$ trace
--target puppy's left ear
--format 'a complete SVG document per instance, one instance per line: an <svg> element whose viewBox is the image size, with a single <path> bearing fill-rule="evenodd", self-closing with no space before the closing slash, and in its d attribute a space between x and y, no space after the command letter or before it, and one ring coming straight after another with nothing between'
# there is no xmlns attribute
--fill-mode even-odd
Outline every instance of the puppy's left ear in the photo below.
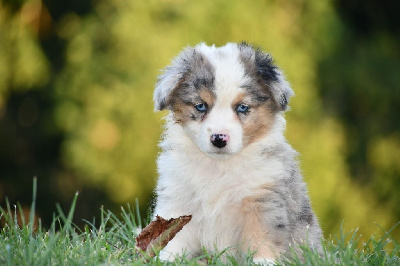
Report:
<svg viewBox="0 0 400 266"><path fill-rule="evenodd" d="M174 90L178 88L184 81L186 74L190 71L189 60L190 56L194 53L194 48L188 47L181 52L172 62L171 64L164 69L162 74L158 76L158 80L154 91L153 100L155 104L155 110L158 111L166 109L170 109L170 96Z"/></svg>
<svg viewBox="0 0 400 266"><path fill-rule="evenodd" d="M280 110L280 111L284 111L288 110L288 106L289 100L294 94L293 90L291 88L289 83L285 78L283 74L280 70L276 70L277 76L277 80L272 82L271 83L271 90L274 98L277 103Z"/></svg>
<svg viewBox="0 0 400 266"><path fill-rule="evenodd" d="M286 80L281 70L273 64L273 60L270 54L264 53L259 49L255 51L255 63L258 75L259 75L271 91L272 95L274 99L277 104L280 111L284 111L288 109L288 104L290 97L294 95L294 93L289 84Z"/></svg>

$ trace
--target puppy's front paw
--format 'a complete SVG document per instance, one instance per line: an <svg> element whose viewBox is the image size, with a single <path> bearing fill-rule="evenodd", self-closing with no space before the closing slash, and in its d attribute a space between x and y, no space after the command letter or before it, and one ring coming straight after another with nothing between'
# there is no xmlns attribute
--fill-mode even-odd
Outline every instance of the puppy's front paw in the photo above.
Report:
<svg viewBox="0 0 400 266"><path fill-rule="evenodd" d="M265 258L259 257L257 258L253 258L253 262L258 265L269 266L275 265L275 260L270 258Z"/></svg>
<svg viewBox="0 0 400 266"><path fill-rule="evenodd" d="M164 262L173 262L175 259L174 253L173 255L172 253L165 250L161 250L163 251L160 251L159 256L160 260Z"/></svg>

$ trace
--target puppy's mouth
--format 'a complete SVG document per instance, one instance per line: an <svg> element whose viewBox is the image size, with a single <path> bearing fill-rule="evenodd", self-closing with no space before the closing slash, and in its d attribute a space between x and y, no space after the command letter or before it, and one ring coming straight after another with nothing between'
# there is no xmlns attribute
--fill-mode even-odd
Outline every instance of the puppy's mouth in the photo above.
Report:
<svg viewBox="0 0 400 266"><path fill-rule="evenodd" d="M235 153L226 148L211 148L210 150L206 152L207 155L213 158L218 159L225 159L230 157L237 153Z"/></svg>
<svg viewBox="0 0 400 266"><path fill-rule="evenodd" d="M223 150L219 149L221 150L212 151L208 152L208 154L215 155L228 155L229 153L227 151Z"/></svg>

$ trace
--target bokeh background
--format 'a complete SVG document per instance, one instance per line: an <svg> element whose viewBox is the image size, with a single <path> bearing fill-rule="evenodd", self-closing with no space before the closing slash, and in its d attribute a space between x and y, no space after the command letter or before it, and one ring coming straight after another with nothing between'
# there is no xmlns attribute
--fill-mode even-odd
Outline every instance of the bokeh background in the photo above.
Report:
<svg viewBox="0 0 400 266"><path fill-rule="evenodd" d="M0 0L0 204L4 207L7 197L12 204L19 202L24 209L29 209L32 195L32 179L36 176L38 181L37 214L45 225L52 221L56 201L67 211L75 192L80 191L74 222L79 223L99 215L101 206L118 213L119 208L138 199L143 214L150 205L156 178L156 158L164 113L153 113L152 94L157 75L183 47L201 42L218 45L245 40L271 52L278 65L284 70L296 93L290 104L292 109L287 115L287 139L301 153L299 157L315 209L326 236L337 233L343 221L345 229L358 228L366 236L387 230L400 220L400 2L395 0L313 0L256 0L252 1L212 0L203 1L173 0L156 1L92 0ZM399 239L400 231L397 227L393 235Z"/></svg>

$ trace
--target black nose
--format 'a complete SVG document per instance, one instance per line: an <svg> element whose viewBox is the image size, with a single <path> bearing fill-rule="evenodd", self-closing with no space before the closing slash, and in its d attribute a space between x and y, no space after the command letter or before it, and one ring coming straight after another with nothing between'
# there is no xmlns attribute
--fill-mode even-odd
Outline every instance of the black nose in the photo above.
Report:
<svg viewBox="0 0 400 266"><path fill-rule="evenodd" d="M214 134L212 135L211 136L211 143L216 147L221 148L225 147L229 138L228 135L224 134Z"/></svg>

